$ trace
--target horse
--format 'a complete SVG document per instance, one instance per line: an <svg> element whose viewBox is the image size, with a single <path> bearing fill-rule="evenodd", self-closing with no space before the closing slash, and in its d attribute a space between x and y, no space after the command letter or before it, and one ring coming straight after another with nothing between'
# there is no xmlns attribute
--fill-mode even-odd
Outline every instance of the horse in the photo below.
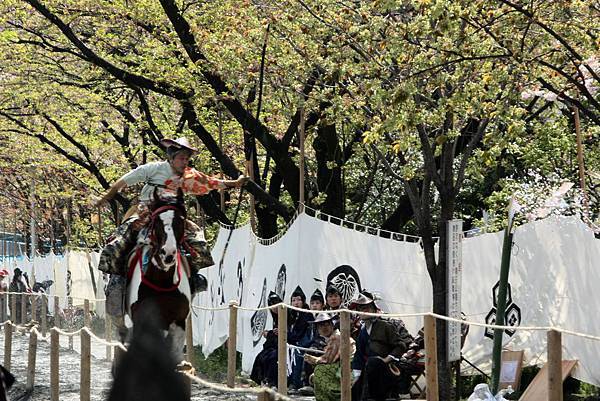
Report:
<svg viewBox="0 0 600 401"><path fill-rule="evenodd" d="M125 299L126 312L133 323L134 331L143 310L156 304L157 322L160 329L167 333L166 339L174 356L182 369L190 369L191 365L184 362L183 348L185 341L185 331L186 319L190 311L191 292L188 277L188 267L185 256L181 254L186 216L183 194L180 189L174 198L160 198L156 189L153 202L150 207L150 218L149 225L139 233L138 244L131 254L129 265L128 282Z"/></svg>
<svg viewBox="0 0 600 401"><path fill-rule="evenodd" d="M159 327L158 316L160 315L158 305L149 300L144 308L137 311L138 317L134 326L132 338L127 351L121 358L119 363L114 371L114 379L107 401L189 401L191 397L189 383L187 386L185 377L176 370L177 363L173 355L168 349L168 345L164 336Z"/></svg>

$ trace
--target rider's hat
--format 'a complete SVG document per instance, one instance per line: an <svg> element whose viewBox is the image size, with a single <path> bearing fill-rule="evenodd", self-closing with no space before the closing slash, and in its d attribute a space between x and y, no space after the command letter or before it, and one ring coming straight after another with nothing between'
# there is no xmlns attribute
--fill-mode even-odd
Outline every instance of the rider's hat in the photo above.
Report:
<svg viewBox="0 0 600 401"><path fill-rule="evenodd" d="M184 137L181 137L176 139L172 139L166 138L161 140L160 142L167 150L174 149L176 154L180 150L188 150L194 155L199 151L191 145L188 139Z"/></svg>

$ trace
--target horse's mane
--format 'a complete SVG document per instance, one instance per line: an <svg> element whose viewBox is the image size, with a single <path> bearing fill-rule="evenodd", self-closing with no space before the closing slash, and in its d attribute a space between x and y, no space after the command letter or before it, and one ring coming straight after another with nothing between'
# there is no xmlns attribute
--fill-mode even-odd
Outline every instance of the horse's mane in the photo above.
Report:
<svg viewBox="0 0 600 401"><path fill-rule="evenodd" d="M149 307L141 309L135 319L132 338L129 348L116 367L114 381L107 401L189 401L190 397L184 376L176 371L176 362L162 332L159 328L157 320L158 308L153 305L147 305Z"/></svg>

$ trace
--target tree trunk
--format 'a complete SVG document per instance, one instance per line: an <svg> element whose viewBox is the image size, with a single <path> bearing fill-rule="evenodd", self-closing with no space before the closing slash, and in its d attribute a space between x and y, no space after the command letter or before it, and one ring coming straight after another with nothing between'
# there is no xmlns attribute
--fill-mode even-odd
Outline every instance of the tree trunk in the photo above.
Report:
<svg viewBox="0 0 600 401"><path fill-rule="evenodd" d="M441 212L438 230L439 234L438 253L438 261L435 274L436 278L433 288L434 293L433 306L434 313L448 315L447 295L448 291L447 273L448 269L447 240L448 236L447 229L447 222L453 219L455 202L450 190L440 193ZM447 332L447 322L443 320L438 320L436 324L438 359L438 375L440 399L448 400L452 399L452 392L451 371L447 356L447 343L448 339Z"/></svg>
<svg viewBox="0 0 600 401"><path fill-rule="evenodd" d="M330 125L322 125L317 130L317 135L313 142L313 147L315 151L317 160L317 180L318 188L320 193L325 193L326 198L321 207L322 212L341 218L345 217L344 204L343 187L341 169L342 163L342 151L338 139L335 125Z"/></svg>
<svg viewBox="0 0 600 401"><path fill-rule="evenodd" d="M256 213L258 228L258 235L262 238L270 238L278 234L277 219L277 213L271 209L260 204L257 204ZM276 170L271 176L269 183L269 195L275 199L279 199L281 191L282 181L282 177Z"/></svg>

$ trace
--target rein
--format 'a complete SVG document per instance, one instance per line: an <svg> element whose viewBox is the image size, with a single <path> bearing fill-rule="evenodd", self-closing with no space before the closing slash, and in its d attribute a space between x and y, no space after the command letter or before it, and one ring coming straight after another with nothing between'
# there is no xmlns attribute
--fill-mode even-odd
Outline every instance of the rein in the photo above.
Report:
<svg viewBox="0 0 600 401"><path fill-rule="evenodd" d="M169 292L177 289L181 281L182 273L182 267L181 252L179 249L179 244L184 244L185 231L185 227L178 241L177 258L176 264L177 280L174 284L168 287L161 287L148 280L143 270L143 251L145 247L139 247L129 269L129 280L132 277L134 269L139 266L142 283L154 290L158 292ZM147 228L147 235L149 235L150 241L150 248L155 248L154 242L156 238L154 231L155 222L159 215L170 210L176 211L180 209L176 206L171 204L162 206L152 211L150 222Z"/></svg>
<svg viewBox="0 0 600 401"><path fill-rule="evenodd" d="M141 247L136 251L136 255L130 267L129 280L133 274L133 271L138 264L140 270L141 278L142 283L154 290L158 292L168 292L173 291L177 289L181 281L182 273L182 269L181 252L177 250L177 272L178 278L176 283L169 287L160 287L146 279L143 270L143 248Z"/></svg>

